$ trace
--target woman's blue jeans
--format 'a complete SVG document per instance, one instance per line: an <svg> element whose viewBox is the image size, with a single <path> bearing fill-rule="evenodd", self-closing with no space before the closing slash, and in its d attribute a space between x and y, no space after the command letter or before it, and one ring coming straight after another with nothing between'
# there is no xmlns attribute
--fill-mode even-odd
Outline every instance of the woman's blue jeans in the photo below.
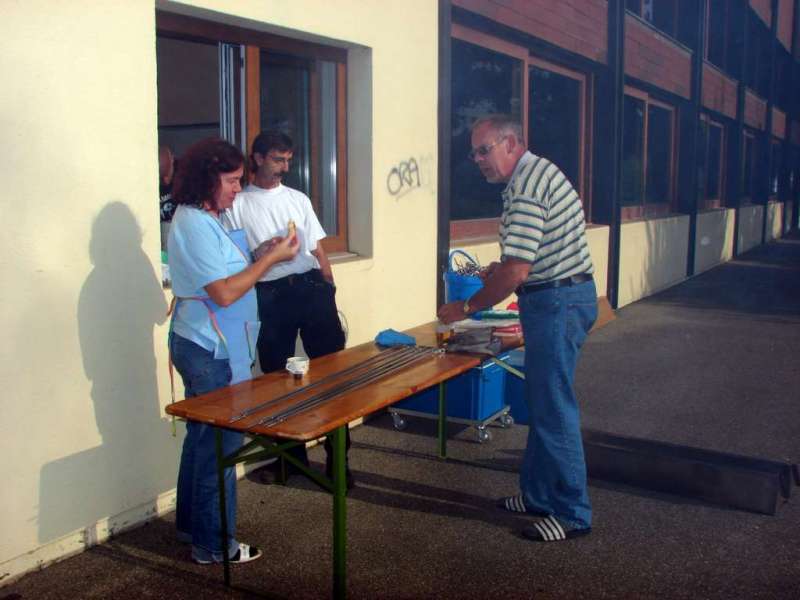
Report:
<svg viewBox="0 0 800 600"><path fill-rule="evenodd" d="M597 300L594 282L590 281L572 286L539 290L520 296L518 301L525 343L526 398L530 417L529 435L520 473L520 487L527 507L549 513L571 528L587 528L591 526L592 511L587 491L586 470L581 433L579 411L573 384L580 349L597 316Z"/></svg>
<svg viewBox="0 0 800 600"><path fill-rule="evenodd" d="M192 542L192 556L195 560L221 562L223 558L221 547L221 526L216 449L216 434L219 429L209 425L188 421L178 474L176 524L179 540ZM231 379L231 371L228 359L214 359L213 353L192 342L173 333L169 341L173 365L183 378L186 398L203 394L228 385ZM236 476L234 468L227 468L224 473L229 556L233 556L239 548L235 538L236 520ZM223 451L226 456L241 447L244 434L222 430Z"/></svg>

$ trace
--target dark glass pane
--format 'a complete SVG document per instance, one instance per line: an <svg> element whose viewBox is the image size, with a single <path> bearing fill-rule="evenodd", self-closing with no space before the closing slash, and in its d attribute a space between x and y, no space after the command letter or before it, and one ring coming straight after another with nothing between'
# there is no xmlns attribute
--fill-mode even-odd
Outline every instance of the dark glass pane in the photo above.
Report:
<svg viewBox="0 0 800 600"><path fill-rule="evenodd" d="M624 115L622 181L622 186L621 206L641 205L643 200L643 187L644 180L643 176L644 130L644 101L626 95L624 99Z"/></svg>
<svg viewBox="0 0 800 600"><path fill-rule="evenodd" d="M749 136L744 136L744 149L742 171L742 188L741 192L744 197L752 197L752 180L754 139Z"/></svg>
<svg viewBox="0 0 800 600"><path fill-rule="evenodd" d="M707 163L708 167L707 173L706 198L713 199L720 198L720 174L722 155L722 128L718 126L712 125L708 127L708 159Z"/></svg>
<svg viewBox="0 0 800 600"><path fill-rule="evenodd" d="M695 49L697 32L697 15L698 13L697 0L677 0L677 39L682 43L693 50Z"/></svg>
<svg viewBox="0 0 800 600"><path fill-rule="evenodd" d="M699 201L698 205L703 207L703 201L706 196L709 163L708 156L708 133L709 127L707 121L701 120L699 125L697 153L697 197Z"/></svg>
<svg viewBox="0 0 800 600"><path fill-rule="evenodd" d="M725 68L725 46L727 37L726 32L726 15L728 0L710 0L708 27L708 60L719 68Z"/></svg>
<svg viewBox="0 0 800 600"><path fill-rule="evenodd" d="M490 113L507 113L519 119L521 107L521 62L508 56L468 43L454 39L452 43L452 131L451 172L451 220L499 217L502 211L501 192L506 184L488 184L476 165L468 156L471 149L470 126L477 118Z"/></svg>
<svg viewBox="0 0 800 600"><path fill-rule="evenodd" d="M582 84L578 80L534 66L530 70L529 79L530 99L528 140L532 151L536 154L547 158L560 167L576 189L580 187L581 175L580 171L581 117L581 102Z"/></svg>
<svg viewBox="0 0 800 600"><path fill-rule="evenodd" d="M672 131L672 113L668 110L651 104L648 108L647 148L647 160L646 203L669 203L671 197Z"/></svg>
<svg viewBox="0 0 800 600"><path fill-rule="evenodd" d="M625 6L627 10L631 11L638 15L642 14L641 13L641 0L626 0Z"/></svg>
<svg viewBox="0 0 800 600"><path fill-rule="evenodd" d="M648 5L650 5L649 11L652 16L648 20L658 29L672 36L676 34L676 13L675 15L676 4L675 0L644 0L644 11L648 11Z"/></svg>
<svg viewBox="0 0 800 600"><path fill-rule="evenodd" d="M745 84L756 90L757 75L760 50L759 38L760 40L760 31L758 27L759 18L749 8L747 11L747 22L748 26L747 37L746 60L745 73Z"/></svg>
<svg viewBox="0 0 800 600"><path fill-rule="evenodd" d="M771 148L769 191L770 195L777 195L779 190L779 178L782 155L781 146L779 142L772 142Z"/></svg>
<svg viewBox="0 0 800 600"><path fill-rule="evenodd" d="M310 181L309 83L311 66L308 61L289 56L262 51L260 74L261 87L260 94L261 130L274 129L284 132L292 138L295 146L294 154L289 173L283 180L287 186L298 189L311 196Z"/></svg>

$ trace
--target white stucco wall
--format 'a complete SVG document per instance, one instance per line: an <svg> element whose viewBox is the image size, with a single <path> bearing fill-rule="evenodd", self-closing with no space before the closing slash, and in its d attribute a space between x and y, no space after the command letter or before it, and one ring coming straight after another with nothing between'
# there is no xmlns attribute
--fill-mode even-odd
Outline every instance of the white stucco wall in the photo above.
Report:
<svg viewBox="0 0 800 600"><path fill-rule="evenodd" d="M0 28L5 49L0 53L2 138L7 158L0 164L7 212L15 217L2 240L2 275L6 284L1 325L13 343L3 346L1 379L7 400L0 432L4 450L17 456L7 463L0 507L0 579L11 577L63 556L170 507L183 428L174 438L163 409L170 400L165 345L167 296L160 286L159 255L155 17L153 0L87 0L80 2L4 1ZM329 39L350 48L350 164L355 210L350 220L354 240L371 255L334 265L339 302L350 326L350 345L365 341L386 327L406 328L435 318L436 260L437 2L413 0L404 3L306 0L195 0L158 6L214 18L217 10L229 22L265 23L283 35ZM398 199L387 192L386 177L394 166L414 156L423 166L425 184Z"/></svg>
<svg viewBox="0 0 800 600"><path fill-rule="evenodd" d="M698 274L731 259L733 251L735 216L735 209L722 209L699 213L697 219L694 273Z"/></svg>
<svg viewBox="0 0 800 600"><path fill-rule="evenodd" d="M783 218L784 206L784 202L770 202L767 206L767 217L766 240L768 242L782 237Z"/></svg>
<svg viewBox="0 0 800 600"><path fill-rule="evenodd" d="M742 253L761 244L764 213L764 205L746 205L739 208L739 227L737 243L737 252Z"/></svg>
<svg viewBox="0 0 800 600"><path fill-rule="evenodd" d="M623 223L621 229L620 252L620 276L618 300L618 308L642 298L648 296L685 279L687 262L689 217L684 215L664 218Z"/></svg>

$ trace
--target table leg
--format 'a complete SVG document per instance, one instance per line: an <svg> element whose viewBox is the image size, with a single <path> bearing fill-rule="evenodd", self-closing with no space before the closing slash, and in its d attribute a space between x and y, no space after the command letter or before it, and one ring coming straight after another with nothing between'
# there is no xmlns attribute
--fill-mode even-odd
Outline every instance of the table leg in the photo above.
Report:
<svg viewBox="0 0 800 600"><path fill-rule="evenodd" d="M440 458L446 458L447 454L447 433L446 410L446 383L442 381L439 385L439 408L438 431L439 453Z"/></svg>
<svg viewBox="0 0 800 600"><path fill-rule="evenodd" d="M342 599L346 598L346 449L346 424L335 429L333 433L333 482L334 486L333 511L333 598Z"/></svg>
<svg viewBox="0 0 800 600"><path fill-rule="evenodd" d="M218 481L220 499L221 535L224 571L224 582L226 586L230 586L230 568L228 552L228 528L226 512L225 483L225 472L222 437L222 429L216 428L216 447L217 459Z"/></svg>

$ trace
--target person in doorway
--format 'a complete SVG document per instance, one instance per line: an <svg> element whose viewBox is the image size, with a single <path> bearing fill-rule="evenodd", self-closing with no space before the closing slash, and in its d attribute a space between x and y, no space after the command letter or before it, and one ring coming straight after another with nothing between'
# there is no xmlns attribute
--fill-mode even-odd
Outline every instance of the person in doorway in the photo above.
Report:
<svg viewBox="0 0 800 600"><path fill-rule="evenodd" d="M266 273L256 285L259 314L262 326L257 345L261 370L266 373L285 368L287 359L295 354L296 339L299 332L306 354L312 359L344 349L345 339L335 300L335 286L331 266L321 243L326 235L313 210L310 200L304 193L283 185L282 180L288 171L293 154L293 142L289 136L279 131L263 131L253 141L250 167L254 175L253 182L237 195L232 207L225 213L230 227L243 229L251 246L255 247L272 237L283 235L292 227L296 228L301 250L293 260L282 264ZM272 483L278 479L277 462L260 470L263 483ZM290 451L301 463L308 464L306 449L301 444ZM332 446L326 437L325 447L327 453L326 472L330 478L332 471ZM354 486L352 473L346 468L347 488ZM346 446L350 445L349 431Z"/></svg>
<svg viewBox="0 0 800 600"><path fill-rule="evenodd" d="M527 444L520 471L520 493L497 501L501 509L516 513L527 513L537 517L532 526L524 528L521 534L534 541L561 541L590 533L593 514L588 496L578 407L573 384L579 351L597 316L597 298L592 274L593 267L585 237L585 220L580 198L569 181L555 164L526 150L520 124L506 115L490 115L477 120L471 130L471 157L489 183L505 182L500 230L501 262L491 264L485 274L484 287L467 300L445 304L437 311L441 322L451 323L494 305L516 290L524 339L532 341L526 347L524 368L526 396L531 422Z"/></svg>
<svg viewBox="0 0 800 600"><path fill-rule="evenodd" d="M174 166L175 162L172 150L166 144L159 146L159 193L160 221L163 223L171 221L175 210L175 204L172 199L172 183L174 172Z"/></svg>
<svg viewBox="0 0 800 600"><path fill-rule="evenodd" d="M220 213L230 207L241 186L245 158L237 148L220 139L208 138L190 147L181 161L175 178L174 197L177 206L168 238L169 263L175 300L168 344L172 361L183 380L187 398L198 395L251 378L253 354L248 342L247 330L257 326L257 305L253 287L265 272L296 255L299 248L295 236L271 239L259 251L259 258L252 262L243 232L226 232L220 221ZM236 478L234 467L225 470L228 547L222 549L215 443L217 428L206 424L188 421L178 475L176 524L179 539L192 544L192 559L201 565L222 562L225 550L233 563L245 563L261 557L261 550L235 540ZM223 429L223 449L226 455L241 447L243 434Z"/></svg>

